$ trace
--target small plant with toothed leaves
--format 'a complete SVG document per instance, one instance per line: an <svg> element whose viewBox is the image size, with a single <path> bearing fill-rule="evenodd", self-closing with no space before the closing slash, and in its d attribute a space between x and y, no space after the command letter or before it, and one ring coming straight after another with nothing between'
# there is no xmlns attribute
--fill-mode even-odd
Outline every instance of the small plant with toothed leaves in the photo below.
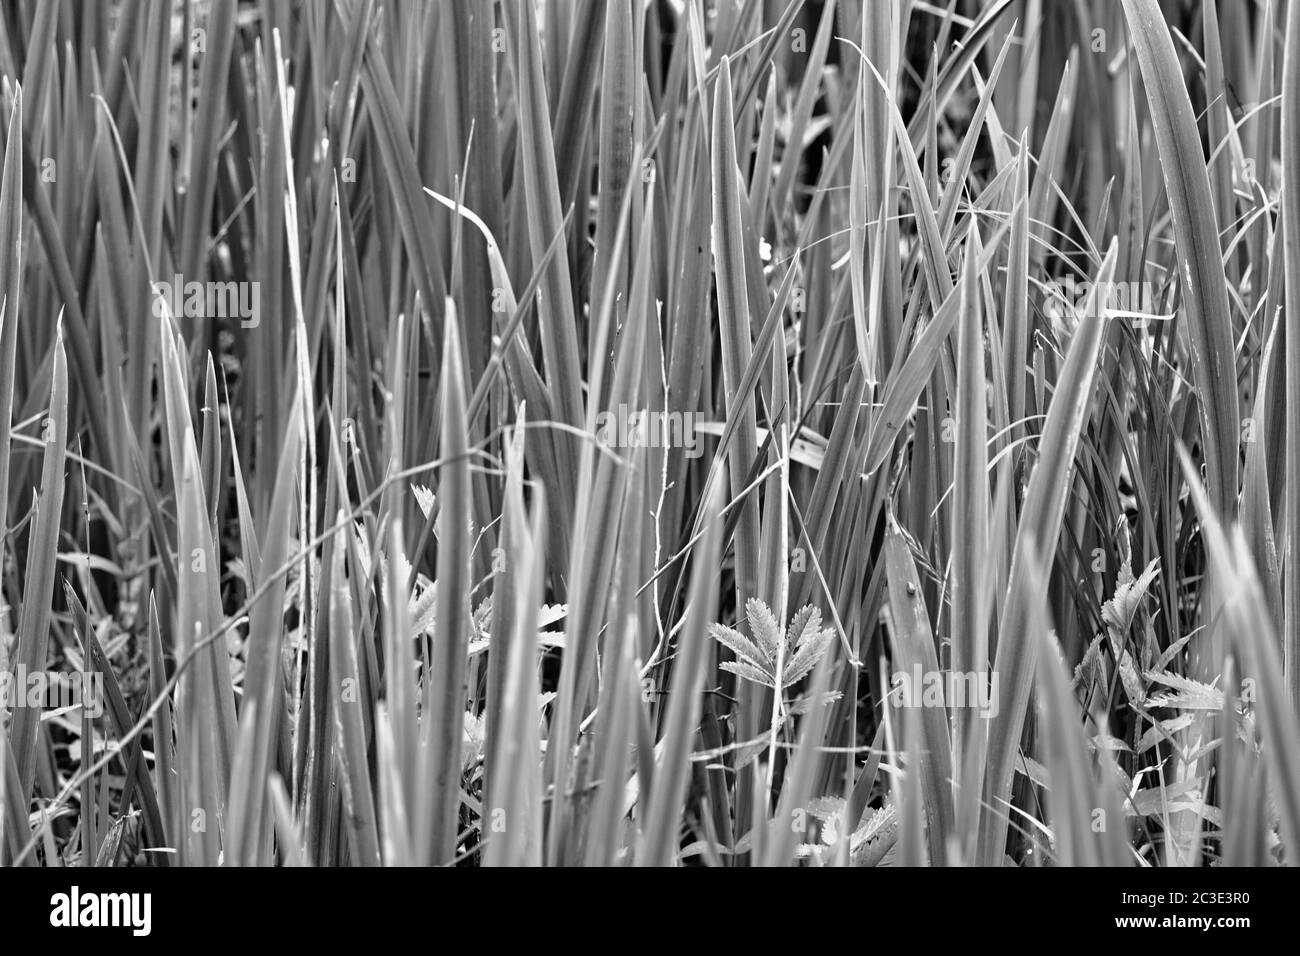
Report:
<svg viewBox="0 0 1300 956"><path fill-rule="evenodd" d="M794 615L783 637L780 625L768 605L758 598L750 598L746 605L747 619L753 639L747 638L737 630L718 623L709 624L709 634L736 655L736 660L720 663L721 668L743 679L771 688L788 689L810 673L826 652L836 634L833 628L823 629L820 609L807 605Z"/></svg>

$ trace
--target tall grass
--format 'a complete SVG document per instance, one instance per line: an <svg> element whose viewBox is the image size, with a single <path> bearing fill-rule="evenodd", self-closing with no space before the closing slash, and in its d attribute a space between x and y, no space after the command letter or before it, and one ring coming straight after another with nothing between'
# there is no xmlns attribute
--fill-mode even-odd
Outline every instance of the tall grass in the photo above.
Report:
<svg viewBox="0 0 1300 956"><path fill-rule="evenodd" d="M516 0L276 2L269 0L15 0L0 7L0 590L0 861L8 865L1272 865L1300 854L1300 572L1300 359L1300 4L991 0Z"/></svg>

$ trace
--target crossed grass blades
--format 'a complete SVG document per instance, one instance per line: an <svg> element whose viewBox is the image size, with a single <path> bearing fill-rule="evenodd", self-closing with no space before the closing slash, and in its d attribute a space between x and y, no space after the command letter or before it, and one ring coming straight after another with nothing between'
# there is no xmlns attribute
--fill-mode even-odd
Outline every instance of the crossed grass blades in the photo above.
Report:
<svg viewBox="0 0 1300 956"><path fill-rule="evenodd" d="M12 0L0 7L0 501L4 671L103 675L103 717L5 700L0 736L0 856L7 865L1279 865L1300 856L1300 563L1300 3L975 0L601 0L287 3L226 0ZM596 417L622 409L692 414L704 451L596 441ZM900 709L891 673L998 677L992 718L951 700ZM258 321L161 304L152 284L176 278L257 290Z"/></svg>

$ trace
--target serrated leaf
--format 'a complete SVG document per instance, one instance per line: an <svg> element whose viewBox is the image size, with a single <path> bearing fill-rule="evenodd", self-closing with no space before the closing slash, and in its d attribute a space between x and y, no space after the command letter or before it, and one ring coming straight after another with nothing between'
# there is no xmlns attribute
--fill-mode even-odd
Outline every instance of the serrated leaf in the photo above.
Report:
<svg viewBox="0 0 1300 956"><path fill-rule="evenodd" d="M835 632L830 629L819 632L817 637L803 644L788 665L783 675L783 686L789 687L796 683L809 673L823 657L833 641Z"/></svg>
<svg viewBox="0 0 1300 956"><path fill-rule="evenodd" d="M1155 557L1150 561L1141 575L1135 579L1132 574L1131 565L1127 562L1122 566L1113 597L1102 605L1102 618L1117 636L1126 635L1148 589L1158 574L1159 558Z"/></svg>
<svg viewBox="0 0 1300 956"><path fill-rule="evenodd" d="M708 628L709 635L733 652L737 657L746 659L756 668L765 673L769 663L767 656L736 630L717 623L711 623Z"/></svg>
<svg viewBox="0 0 1300 956"><path fill-rule="evenodd" d="M428 487L420 484L412 483L411 488L416 498L417 503L425 519L428 520L433 511L435 504L435 495Z"/></svg>
<svg viewBox="0 0 1300 956"><path fill-rule="evenodd" d="M747 619L756 644L761 647L772 665L776 663L782 639L781 629L772 612L761 599L751 598L746 602Z"/></svg>
<svg viewBox="0 0 1300 956"><path fill-rule="evenodd" d="M1148 696L1145 702L1146 708L1169 707L1190 710L1221 710L1224 704L1222 691L1209 685L1184 676L1167 672L1149 672L1146 676L1151 681L1174 689L1174 693L1162 692Z"/></svg>
<svg viewBox="0 0 1300 956"><path fill-rule="evenodd" d="M796 613L789 626L786 638L789 646L797 649L818 634L821 624L821 615L819 609L811 605L807 605Z"/></svg>
<svg viewBox="0 0 1300 956"><path fill-rule="evenodd" d="M747 663L734 661L726 661L719 664L719 668L761 685L771 687L774 683L772 678L766 673Z"/></svg>
<svg viewBox="0 0 1300 956"><path fill-rule="evenodd" d="M826 692L820 695L808 695L800 697L788 705L786 713L790 716L798 716L808 712L814 706L825 706L838 700L844 696L839 692Z"/></svg>

